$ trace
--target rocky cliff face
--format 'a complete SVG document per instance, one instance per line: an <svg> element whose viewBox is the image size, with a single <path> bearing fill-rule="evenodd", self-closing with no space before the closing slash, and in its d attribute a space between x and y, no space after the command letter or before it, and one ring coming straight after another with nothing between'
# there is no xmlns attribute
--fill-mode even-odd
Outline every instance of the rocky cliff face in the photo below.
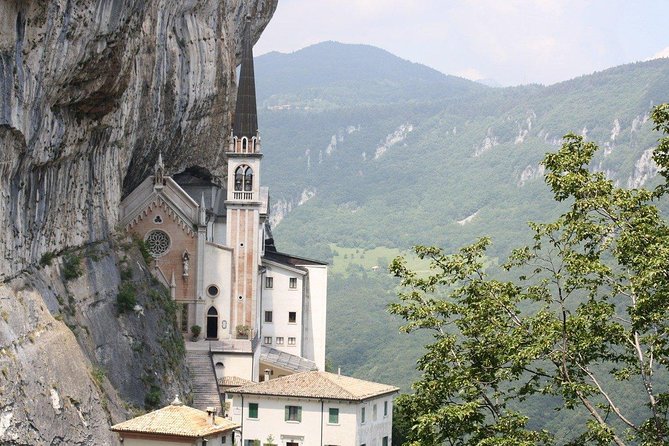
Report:
<svg viewBox="0 0 669 446"><path fill-rule="evenodd" d="M143 178L161 150L169 171L176 171L193 164L204 166L220 178L224 173L223 153L234 107L234 71L241 48L240 38L247 13L254 17L253 32L257 38L274 11L278 0L55 0L9 1L0 2L0 217L0 250L5 261L0 263L0 279L7 279L35 262L46 252L57 251L106 237L116 224L119 199Z"/></svg>
<svg viewBox="0 0 669 446"><path fill-rule="evenodd" d="M193 164L206 168L221 180L225 171L224 153L235 101L234 76L246 14L253 15L253 34L257 39L275 10L277 0L11 0L0 2L0 226L0 377L0 444L114 444L116 440L107 427L127 417L135 407L169 401L175 393L189 393L179 335L172 323L174 310L158 285L153 284L140 255L127 241L120 241L114 231L120 198L145 177L161 150L169 172L175 172ZM131 288L144 312L118 314L116 298L122 288ZM71 259L80 258L81 271L72 278Z"/></svg>

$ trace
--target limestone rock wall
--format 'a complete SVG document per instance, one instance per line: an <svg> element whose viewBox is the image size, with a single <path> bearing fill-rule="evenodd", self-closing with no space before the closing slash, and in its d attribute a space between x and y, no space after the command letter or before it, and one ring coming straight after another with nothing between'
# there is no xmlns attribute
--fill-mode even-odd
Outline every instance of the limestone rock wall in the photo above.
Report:
<svg viewBox="0 0 669 446"><path fill-rule="evenodd" d="M187 401L191 392L184 356L183 340L174 323L176 307L166 290L153 279L136 246L129 239L92 244L52 259L50 264L0 285L0 443L33 445L50 444L87 445L116 444L116 435L109 431L110 425L123 421L150 405L157 407L169 403L177 394ZM137 301L138 311L119 311L117 297L121 289L130 289ZM67 278L73 270L71 258L77 258L80 276Z"/></svg>
<svg viewBox="0 0 669 446"><path fill-rule="evenodd" d="M120 198L140 182L152 167L160 149L169 172L177 172L192 164L206 168L221 180L225 172L224 150L230 129L235 97L235 65L241 53L241 37L246 14L253 15L253 34L257 39L276 8L277 0L0 0L0 263L0 443L23 445L95 445L118 444L108 426L128 418L152 396L164 405L178 392L188 400L189 384L170 301L150 276L136 248L120 247L116 230ZM118 314L116 299L121 287L130 283L143 312ZM82 276L65 278L67 256L82 256Z"/></svg>
<svg viewBox="0 0 669 446"><path fill-rule="evenodd" d="M176 172L190 165L201 165L221 178L225 171L224 147L229 133L235 97L234 71L241 49L240 38L247 13L254 17L253 32L257 39L276 7L277 0L9 0L0 2L0 224L3 229L0 233L0 280L9 278L38 261L44 253L103 239L115 228L119 199L141 181L161 150L169 171Z"/></svg>

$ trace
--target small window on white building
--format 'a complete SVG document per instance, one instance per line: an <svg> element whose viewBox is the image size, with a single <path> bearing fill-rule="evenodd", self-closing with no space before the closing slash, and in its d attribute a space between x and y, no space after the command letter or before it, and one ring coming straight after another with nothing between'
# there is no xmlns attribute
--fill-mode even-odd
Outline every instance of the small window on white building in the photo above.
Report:
<svg viewBox="0 0 669 446"><path fill-rule="evenodd" d="M276 344L279 345L283 345L284 343L284 338L282 337L276 337Z"/></svg>
<svg viewBox="0 0 669 446"><path fill-rule="evenodd" d="M290 406L285 406L285 421L288 421L301 422L302 408L301 406L292 406L288 405Z"/></svg>
<svg viewBox="0 0 669 446"><path fill-rule="evenodd" d="M249 403L248 406L248 418L255 419L259 418L258 417L258 410L259 406L258 403Z"/></svg>
<svg viewBox="0 0 669 446"><path fill-rule="evenodd" d="M389 445L388 441L388 437L386 436L385 435L382 439L382 446L387 446Z"/></svg>
<svg viewBox="0 0 669 446"><path fill-rule="evenodd" d="M339 424L339 409L337 408L329 408L329 414L328 423L331 424Z"/></svg>
<svg viewBox="0 0 669 446"><path fill-rule="evenodd" d="M219 288L215 285L210 285L207 289L207 293L209 297L215 298L219 293Z"/></svg>
<svg viewBox="0 0 669 446"><path fill-rule="evenodd" d="M297 318L296 317L296 312L289 312L288 318L288 322L291 323L296 323Z"/></svg>
<svg viewBox="0 0 669 446"><path fill-rule="evenodd" d="M384 401L384 412L383 416L386 417L388 416L388 401Z"/></svg>
<svg viewBox="0 0 669 446"><path fill-rule="evenodd" d="M272 289L273 287L273 277L265 277L265 288L268 289Z"/></svg>
<svg viewBox="0 0 669 446"><path fill-rule="evenodd" d="M377 420L377 404L374 404L373 407L373 414L372 418L374 422L375 421Z"/></svg>
<svg viewBox="0 0 669 446"><path fill-rule="evenodd" d="M272 344L272 338L271 336L268 336L264 337L264 344Z"/></svg>
<svg viewBox="0 0 669 446"><path fill-rule="evenodd" d="M296 338L294 337L288 337L287 345L292 346L296 345Z"/></svg>
<svg viewBox="0 0 669 446"><path fill-rule="evenodd" d="M289 288L294 289L298 288L297 287L297 279L296 277L293 277L289 278Z"/></svg>
<svg viewBox="0 0 669 446"><path fill-rule="evenodd" d="M366 409L367 408L363 407L361 409L361 424L363 424L365 423L366 413Z"/></svg>
<svg viewBox="0 0 669 446"><path fill-rule="evenodd" d="M271 323L273 318L273 312L271 311L265 311L264 314L264 322L269 323Z"/></svg>

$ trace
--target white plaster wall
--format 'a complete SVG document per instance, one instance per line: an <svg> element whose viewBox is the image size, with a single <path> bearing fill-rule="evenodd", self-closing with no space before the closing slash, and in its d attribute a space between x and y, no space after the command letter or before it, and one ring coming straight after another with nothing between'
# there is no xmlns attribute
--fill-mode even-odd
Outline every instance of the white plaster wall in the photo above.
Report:
<svg viewBox="0 0 669 446"><path fill-rule="evenodd" d="M364 444L367 446L381 446L382 437L387 436L390 445L392 441L392 396L383 396L378 398L373 399L363 402L358 405L357 418L357 436L356 445ZM388 412L387 416L383 416L384 401L388 401ZM366 410L365 423L362 423L361 414L363 406ZM377 415L374 419L373 409L375 404L377 407Z"/></svg>
<svg viewBox="0 0 669 446"><path fill-rule="evenodd" d="M263 297L261 316L262 324L262 335L260 342L270 347L296 355L302 356L302 317L303 275L293 270L265 262L267 269L263 278L262 289ZM273 311L273 319L271 323L264 323L264 317L265 311ZM273 277L273 288L269 289L265 288L265 277ZM289 280L292 276L297 278L297 288L289 288ZM296 323L288 323L290 311L296 311ZM288 346L288 337L295 337L296 341L295 346ZM276 345L277 336L284 337L284 345ZM272 344L265 344L263 339L268 336L272 338Z"/></svg>
<svg viewBox="0 0 669 446"><path fill-rule="evenodd" d="M222 245L226 245L226 223L221 223L216 222L212 224L212 231L213 235L212 236L212 241L217 244Z"/></svg>
<svg viewBox="0 0 669 446"><path fill-rule="evenodd" d="M230 324L231 275L232 267L232 251L228 249L212 243L208 242L205 245L204 261L202 262L203 268L203 280L205 305L204 314L206 320L206 313L212 305L218 310L219 322L218 331L219 339L230 338L232 331ZM210 285L216 285L219 289L219 293L217 297L213 298L209 297L207 290ZM206 323L202 324L203 334L206 335Z"/></svg>
<svg viewBox="0 0 669 446"><path fill-rule="evenodd" d="M323 445L358 446L355 442L356 438L355 434L357 427L357 416L359 403L340 401L330 401L326 400L324 403L324 428ZM329 408L339 408L339 424L329 424Z"/></svg>
<svg viewBox="0 0 669 446"><path fill-rule="evenodd" d="M251 353L246 354L238 353L212 353L213 364L217 364L219 362L223 362L223 367L215 367L217 378L220 378L226 376L234 376L249 380L253 380L253 357Z"/></svg>
<svg viewBox="0 0 669 446"><path fill-rule="evenodd" d="M123 437L124 439L123 445L128 446L197 446L201 445L201 440L186 442L182 439L173 441L165 440L157 440ZM209 445L232 445L231 437L232 435L230 431L226 436L226 443L222 443L222 434L214 436L208 437Z"/></svg>
<svg viewBox="0 0 669 446"><path fill-rule="evenodd" d="M313 265L304 265L308 270L308 279L306 282L304 309L304 319L303 356L315 362L319 370L325 370L326 323L327 301L327 266Z"/></svg>
<svg viewBox="0 0 669 446"><path fill-rule="evenodd" d="M391 445L392 403L389 403L389 417L383 417L383 400L392 401L390 397L379 398L369 402L360 403L345 401L320 400L312 399L294 399L244 395L243 408L241 395L234 395L232 407L232 420L242 425L243 440L254 439L265 441L270 434L278 445L283 446L289 441L297 441L302 446L312 446L334 444L340 446L358 446L364 443L368 446L380 446L382 437L387 436ZM285 422L285 405L302 406L302 422ZM248 403L259 403L258 419L248 419ZM339 409L339 424L329 424L329 411L330 407ZM360 413L363 406L369 411L369 417L363 425L360 421ZM376 402L379 412L376 422L371 419L371 408ZM321 426L322 428L322 444L321 441Z"/></svg>

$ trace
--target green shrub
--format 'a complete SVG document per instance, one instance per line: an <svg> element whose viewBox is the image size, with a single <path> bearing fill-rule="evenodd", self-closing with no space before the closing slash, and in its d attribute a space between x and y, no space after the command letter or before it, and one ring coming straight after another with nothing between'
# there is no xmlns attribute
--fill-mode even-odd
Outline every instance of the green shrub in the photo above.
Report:
<svg viewBox="0 0 669 446"><path fill-rule="evenodd" d="M150 389L147 393L145 397L145 410L151 410L156 408L160 405L161 399L161 388L155 385L151 385Z"/></svg>
<svg viewBox="0 0 669 446"><path fill-rule="evenodd" d="M50 266L52 262L56 255L55 252L51 251L43 254L41 258L39 263L41 267Z"/></svg>
<svg viewBox="0 0 669 446"><path fill-rule="evenodd" d="M101 387L105 378L106 374L104 369L100 367L95 367L91 372L91 376L96 385L96 386Z"/></svg>
<svg viewBox="0 0 669 446"><path fill-rule="evenodd" d="M142 239L138 237L134 237L134 240L137 245L140 252L146 264L149 265L153 258L148 249L146 242Z"/></svg>
<svg viewBox="0 0 669 446"><path fill-rule="evenodd" d="M197 339L201 333L202 327L198 325L194 325L192 326L191 327L191 334L192 334L194 339Z"/></svg>
<svg viewBox="0 0 669 446"><path fill-rule="evenodd" d="M69 253L64 256L63 261L63 266L62 270L63 276L66 280L70 280L78 278L82 275L83 271L81 264L82 257L74 253Z"/></svg>
<svg viewBox="0 0 669 446"><path fill-rule="evenodd" d="M131 268L127 266L123 266L120 271L120 276L122 281L126 281L132 279L133 274Z"/></svg>
<svg viewBox="0 0 669 446"><path fill-rule="evenodd" d="M135 289L132 283L125 282L120 285L118 294L117 295L117 307L119 312L122 313L132 311L137 303L136 298L136 294Z"/></svg>

